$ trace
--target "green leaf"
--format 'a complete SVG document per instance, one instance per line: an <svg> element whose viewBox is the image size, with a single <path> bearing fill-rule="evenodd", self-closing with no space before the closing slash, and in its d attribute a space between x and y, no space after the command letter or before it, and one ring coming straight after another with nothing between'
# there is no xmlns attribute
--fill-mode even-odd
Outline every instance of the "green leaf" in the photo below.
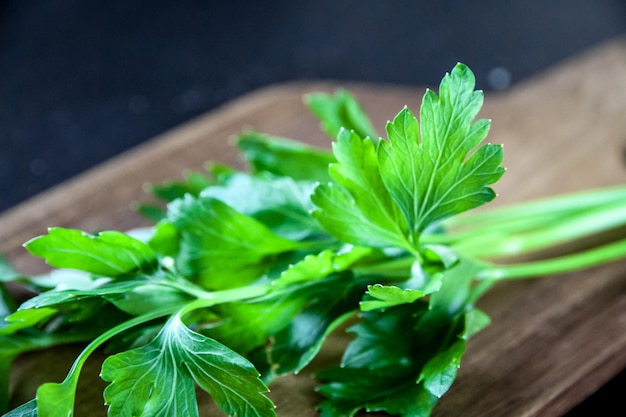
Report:
<svg viewBox="0 0 626 417"><path fill-rule="evenodd" d="M169 180L159 184L148 184L144 187L147 192L158 199L166 202L170 202L176 199L181 198L188 194L194 196L199 195L202 190L217 183L217 178L222 171L232 171L232 168L216 164L212 166L207 166L207 173L190 170L185 173L183 180ZM166 218L166 211L162 205L151 203L141 202L134 205L135 210L144 217L152 222L157 223Z"/></svg>
<svg viewBox="0 0 626 417"><path fill-rule="evenodd" d="M73 374L61 383L45 383L39 386L37 390L37 405L38 417L69 417L73 416L76 393L76 389L78 381L78 374Z"/></svg>
<svg viewBox="0 0 626 417"><path fill-rule="evenodd" d="M20 330L35 326L39 324L47 321L57 313L57 310L52 308L38 308L34 309L30 309L18 310L4 318L5 323L0 328L0 335L6 335L13 334Z"/></svg>
<svg viewBox="0 0 626 417"><path fill-rule="evenodd" d="M365 300L360 302L360 309L363 311L368 311L376 309L382 309L402 304L405 304L414 302L427 294L427 292L411 289L404 289L394 286L384 286L380 284L368 286L367 294L375 300ZM438 290L436 288L432 288L430 292Z"/></svg>
<svg viewBox="0 0 626 417"><path fill-rule="evenodd" d="M320 120L322 128L330 137L334 139L342 128L355 131L361 137L368 137L375 140L379 137L369 118L363 110L361 105L351 93L344 89L338 89L334 94L320 93L311 93L305 96L303 100L315 116Z"/></svg>
<svg viewBox="0 0 626 417"><path fill-rule="evenodd" d="M330 274L337 271L336 266L334 262L337 257L336 251L328 250L324 250L318 253L306 255L302 260L290 266L282 272L278 279L272 283L277 286L283 286L304 281L316 280L324 278Z"/></svg>
<svg viewBox="0 0 626 417"><path fill-rule="evenodd" d="M265 369L259 366L265 381L272 382L275 378L291 374L297 374L305 368L315 358L330 334L353 317L352 305L345 302L329 302L319 299L303 312L295 317L286 328L279 332L271 338L271 344L252 353L264 358L258 361L265 361Z"/></svg>
<svg viewBox="0 0 626 417"><path fill-rule="evenodd" d="M462 337L465 340L469 340L472 336L480 331L489 325L491 321L490 317L484 312L476 308L473 308L465 314L465 331Z"/></svg>
<svg viewBox="0 0 626 417"><path fill-rule="evenodd" d="M246 132L239 135L236 139L236 143L242 157L248 162L253 173L267 172L280 176L286 176L298 181L313 181L327 182L329 178L327 170L330 163L334 162L334 157L330 152L299 142L290 139L275 137L255 132Z"/></svg>
<svg viewBox="0 0 626 417"><path fill-rule="evenodd" d="M191 170L186 172L184 178L179 181L167 181L161 184L150 184L146 186L148 192L160 199L168 202L181 198L188 194L196 196L205 188L213 184L216 182L203 173Z"/></svg>
<svg viewBox="0 0 626 417"><path fill-rule="evenodd" d="M37 408L37 403L36 399L34 399L18 407L3 415L2 417L38 417Z"/></svg>
<svg viewBox="0 0 626 417"><path fill-rule="evenodd" d="M457 316L473 306L471 304L472 287L475 279L485 267L481 264L471 260L462 258L461 260L449 269L442 271L441 286L439 290L430 296L430 303L431 309L440 311L444 314L453 317Z"/></svg>
<svg viewBox="0 0 626 417"><path fill-rule="evenodd" d="M456 335L457 339L446 348L433 357L424 365L418 381L422 383L427 390L438 398L442 397L449 389L456 378L461 361L466 349L466 343L469 338L489 324L489 317L483 312L477 309L473 309L464 315L462 322L464 323L460 332Z"/></svg>
<svg viewBox="0 0 626 417"><path fill-rule="evenodd" d="M49 229L48 234L33 239L23 244L31 254L44 258L49 265L56 267L82 270L98 275L113 277L121 276L136 271L151 272L156 266L156 256L150 247L146 244L121 232L113 231L106 231L91 235L79 230L55 227Z"/></svg>
<svg viewBox="0 0 626 417"><path fill-rule="evenodd" d="M441 352L427 362L422 371L418 382L422 382L427 390L438 398L442 397L448 390L456 378L458 369L460 365L461 358L465 351L465 341L459 339L447 349Z"/></svg>
<svg viewBox="0 0 626 417"><path fill-rule="evenodd" d="M180 233L176 227L164 217L154 227L152 236L149 238L148 243L153 250L159 255L167 257L175 257L180 248Z"/></svg>
<svg viewBox="0 0 626 417"><path fill-rule="evenodd" d="M500 165L502 161L502 146L487 144L475 149L486 136L490 125L489 120L482 120L472 123L482 105L483 96L481 91L474 91L475 80L471 71L464 64L459 64L441 81L439 98L431 89L424 94L420 112L421 126L408 108L404 108L387 126L388 141L381 141L378 150L378 156L383 181L393 199L403 213L411 233L415 238L428 227L438 221L484 204L495 197L495 192L488 186L499 180L505 170Z"/></svg>
<svg viewBox="0 0 626 417"><path fill-rule="evenodd" d="M303 285L272 285L273 290L268 294L246 302L224 303L213 308L211 312L217 316L206 329L202 329L202 333L227 345L239 352L246 353L257 347L264 346L270 337L288 327L297 315L320 298L326 300L330 307L335 301L336 297L340 298L351 288L350 281L344 280L344 285L340 289L336 289L341 281L336 275L329 279L323 279L325 275L319 277L317 281L307 282ZM333 294L333 299L327 298L329 294Z"/></svg>
<svg viewBox="0 0 626 417"><path fill-rule="evenodd" d="M374 310L361 313L364 320L347 329L355 337L345 350L341 364L342 368L382 368L397 365L401 363L407 364L413 361L419 361L419 355L416 351L415 347L420 345L425 339L423 335L419 338L415 324L421 316L427 312L428 305L424 302L418 301L410 304L402 304L386 310Z"/></svg>
<svg viewBox="0 0 626 417"><path fill-rule="evenodd" d="M368 139L362 139L354 132L342 129L333 145L333 150L338 162L330 165L330 173L335 183L322 184L317 187L311 199L318 208L313 211L313 215L327 231L341 241L367 247L412 247L405 239L405 227L404 220L395 206L382 181L379 170L374 143Z"/></svg>
<svg viewBox="0 0 626 417"><path fill-rule="evenodd" d="M272 283L276 286L283 286L300 282L322 279L335 272L345 271L355 263L373 253L370 248L352 247L350 249L339 253L333 250L324 250L315 254L311 254L307 255L301 260L295 264L290 266L281 273L278 279Z"/></svg>
<svg viewBox="0 0 626 417"><path fill-rule="evenodd" d="M116 294L122 294L133 290L138 287L146 284L146 280L131 280L129 281L111 282L89 289L71 289L51 291L44 292L25 301L20 307L17 313L30 310L38 310L51 307L58 308L64 304L71 304L77 307L81 303L94 298L100 298Z"/></svg>
<svg viewBox="0 0 626 417"><path fill-rule="evenodd" d="M149 221L157 223L166 217L166 211L160 206L156 204L141 202L134 204L134 210L143 217Z"/></svg>
<svg viewBox="0 0 626 417"><path fill-rule="evenodd" d="M185 275L193 278L206 288L215 289L225 289L248 284L262 276L272 263L275 257L283 253L306 247L306 244L295 242L279 237L257 220L238 212L226 204L214 198L208 197L195 198L187 196L169 204L168 220L177 227L182 237L177 262L181 272Z"/></svg>
<svg viewBox="0 0 626 417"><path fill-rule="evenodd" d="M258 373L250 362L220 343L192 331L183 324L179 316L175 315L170 319L156 339L147 345L109 357L103 363L101 378L110 383L104 391L105 402L109 407L109 415L190 416L199 416L194 383L211 395L220 409L228 415L236 415L242 417L264 417L275 416L273 403L262 393L267 391L267 387L258 377Z"/></svg>
<svg viewBox="0 0 626 417"><path fill-rule="evenodd" d="M320 386L318 391L329 399L319 404L320 417L351 417L361 410L368 412L381 412L387 415L395 415L405 417L429 417L437 402L437 397L429 393L422 384L417 384L413 381L373 370L353 369L348 368L324 374L324 377L331 377L333 382Z"/></svg>
<svg viewBox="0 0 626 417"><path fill-rule="evenodd" d="M446 218L486 203L496 196L490 186L503 175L501 146L488 144L476 148L485 137L489 127L489 121L482 120L472 123L482 104L482 93L474 90L474 76L464 65L460 64L440 82L440 99L433 91L427 91L422 102L421 113L422 124L420 129L417 120L406 106L387 126L388 139L375 143L368 139L361 139L357 133L340 128L332 148L338 163L331 164L329 171L334 183L319 185L312 197L312 202L319 208L312 213L326 230L341 241L363 246L402 248L417 255L419 239L423 231Z"/></svg>
<svg viewBox="0 0 626 417"><path fill-rule="evenodd" d="M7 324L0 328L0 334L12 334L20 330L45 324L58 314L62 314L63 318L56 323L57 327L63 322L70 322L74 324L105 313L109 321L113 321L114 317L111 311L103 310L109 301L130 313L142 313L161 306L163 301L183 303L187 300L186 296L173 290L154 290L156 285L137 279L126 281L114 281L88 289L70 289L45 291L23 302L17 311L6 317ZM139 303L137 293L141 294L144 285L153 292L143 291L149 295L141 297ZM123 302L134 298L135 303Z"/></svg>
<svg viewBox="0 0 626 417"><path fill-rule="evenodd" d="M334 273L324 279L305 282L298 286L292 285L283 289L285 295L284 300L292 303L296 300L300 300L302 307L300 311L287 321L286 325L275 334L267 334L265 343L257 349L257 357L261 356L265 360L254 361L258 363L264 362L268 367L261 369L266 380L270 381L275 377L291 373L297 373L310 363L319 351L327 336L340 325L344 323L355 314L355 304L363 292L363 285L349 273Z"/></svg>
<svg viewBox="0 0 626 417"><path fill-rule="evenodd" d="M308 302L307 297L295 296L292 291L274 292L268 296L246 303L229 303L221 305L213 312L219 317L206 328L201 330L203 334L217 340L242 353L246 353L260 346L264 345L269 337L288 326L297 314L301 312Z"/></svg>
<svg viewBox="0 0 626 417"><path fill-rule="evenodd" d="M449 269L455 265L459 260L459 256L457 252L448 246L442 245L431 244L427 244L422 246L422 250L423 254L427 261L432 263L434 262L441 263L445 269Z"/></svg>
<svg viewBox="0 0 626 417"><path fill-rule="evenodd" d="M439 393L454 379L452 368L456 369L461 352L458 344L464 332L464 318L452 317L437 310L432 310L426 301L418 300L412 303L399 305L382 310L378 309L362 313L362 321L348 329L355 337L346 348L340 367L318 372L317 376L325 383L318 390L329 399L321 406L326 416L352 415L362 408L368 411L383 411L395 415L428 417L438 398L431 391Z"/></svg>
<svg viewBox="0 0 626 417"><path fill-rule="evenodd" d="M309 212L313 207L309 197L313 190L315 184L311 182L297 181L288 177L277 177L271 174L253 176L241 173L228 176L221 184L207 188L201 193L202 197L213 197L225 203L240 213L250 216L262 223L279 236L292 240L300 240L324 233L318 223L310 216Z"/></svg>

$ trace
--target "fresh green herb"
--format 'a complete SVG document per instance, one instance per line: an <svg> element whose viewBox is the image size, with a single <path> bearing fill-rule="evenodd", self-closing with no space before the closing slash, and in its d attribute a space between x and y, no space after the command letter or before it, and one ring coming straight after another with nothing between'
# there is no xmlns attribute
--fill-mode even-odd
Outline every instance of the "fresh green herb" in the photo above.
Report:
<svg viewBox="0 0 626 417"><path fill-rule="evenodd" d="M492 186L503 174L501 145L483 144L491 122L475 119L484 101L469 68L459 63L442 80L437 93L427 90L417 117L405 107L386 125L386 137L381 139L356 99L346 91L308 94L304 101L333 140L331 152L288 139L251 132L241 133L236 144L249 169L245 173L226 166L209 165L206 173L190 172L181 180L148 187L148 191L167 204L139 206L139 210L156 223L149 229L129 232L107 231L96 233L55 227L24 244L28 251L45 259L54 269L46 277L23 277L0 258L0 313L5 318L0 331L0 405L5 417L73 415L78 376L89 354L106 345L109 355L102 365L101 378L109 384L102 394L110 416L198 416L197 388L207 393L225 414L243 417L275 416L274 405L265 394L274 379L303 370L315 358L327 337L345 326L352 337L338 366L315 373L326 400L318 406L323 417L353 416L358 410L379 411L393 415L427 417L454 382L469 338L489 324L489 316L476 308L476 301L498 281L536 277L590 267L626 257L626 239L621 238L580 252L517 264L498 260L547 248L626 225L626 187L607 188L506 207L468 212L496 198ZM87 343L63 382L39 386L35 399L10 411L10 363L23 352L74 342ZM16 308L3 283L13 281L27 286L37 294Z"/></svg>

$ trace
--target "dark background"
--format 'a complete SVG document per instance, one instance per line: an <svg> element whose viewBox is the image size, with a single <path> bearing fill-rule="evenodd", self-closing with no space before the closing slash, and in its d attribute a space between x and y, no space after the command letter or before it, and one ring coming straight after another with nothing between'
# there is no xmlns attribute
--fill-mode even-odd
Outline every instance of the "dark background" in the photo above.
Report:
<svg viewBox="0 0 626 417"><path fill-rule="evenodd" d="M477 87L487 91L507 88L606 40L626 35L626 0L550 0L522 1L492 0L472 2L459 0L407 1L198 1L0 0L0 212L98 163L246 92L274 83L297 79L327 79L381 82L423 86L436 84L458 60L469 65L477 76ZM597 415L598 406L614 403L618 408L617 386L624 383L623 374L568 416Z"/></svg>

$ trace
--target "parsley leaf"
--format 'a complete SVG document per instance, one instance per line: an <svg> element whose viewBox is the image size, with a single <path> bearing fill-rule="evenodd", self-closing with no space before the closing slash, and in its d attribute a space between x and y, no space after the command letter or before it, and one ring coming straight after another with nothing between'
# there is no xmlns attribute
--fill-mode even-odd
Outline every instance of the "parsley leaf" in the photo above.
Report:
<svg viewBox="0 0 626 417"><path fill-rule="evenodd" d="M503 175L501 145L483 145L468 157L469 153L487 136L490 122L484 119L471 123L482 106L483 98L482 92L474 90L475 81L472 73L466 65L458 64L440 83L439 96L429 89L424 96L420 111L421 126L408 108L403 109L387 126L388 141L381 142L378 155L384 182L391 196L405 216L411 234L415 237L434 222L479 206L493 199L496 193L487 186L494 183Z"/></svg>
<svg viewBox="0 0 626 417"><path fill-rule="evenodd" d="M327 169L329 164L334 161L333 155L327 151L294 140L262 134L257 132L249 131L236 136L236 144L242 157L249 165L252 173L266 172L280 176L287 176L295 180L316 181L321 181L325 182L329 180Z"/></svg>
<svg viewBox="0 0 626 417"><path fill-rule="evenodd" d="M179 252L177 258L177 264L183 274L211 289L223 289L248 284L257 279L265 273L276 256L294 250L305 248L306 244L296 242L280 237L259 221L238 212L225 203L212 197L193 197L188 195L184 198L176 200L168 205L168 220L178 229L181 236Z"/></svg>
<svg viewBox="0 0 626 417"><path fill-rule="evenodd" d="M335 183L320 184L310 198L317 207L312 214L329 232L342 241L362 246L377 247L412 247L406 241L404 220L393 203L382 181L376 156L374 143L369 139L362 139L354 132L342 129L332 147L338 162L331 165L329 171Z"/></svg>
<svg viewBox="0 0 626 417"><path fill-rule="evenodd" d="M200 193L201 197L213 197L227 204L238 212L254 218L269 228L279 236L292 240L302 240L324 234L323 230L308 213L313 207L309 197L315 185L313 182L297 181L290 177L278 177L266 173L255 176L238 173L226 177L221 184L206 188Z"/></svg>
<svg viewBox="0 0 626 417"><path fill-rule="evenodd" d="M474 76L466 66L459 64L441 82L440 97L430 90L425 93L421 108L422 127L420 131L416 117L405 107L387 126L388 139L375 143L370 139L361 137L355 132L340 128L333 150L338 162L330 166L330 174L335 183L320 185L311 198L318 208L313 214L328 231L339 239L355 244L373 247L397 247L416 253L421 233L428 227L448 217L479 206L495 198L495 193L487 186L496 182L504 172L502 166L502 148L498 145L482 145L468 156L485 137L490 123L484 119L472 123L482 104L482 93L474 90Z"/></svg>
<svg viewBox="0 0 626 417"><path fill-rule="evenodd" d="M409 288L405 289L402 289L396 286L384 286L381 284L369 285L367 293L373 299L361 301L360 305L361 311L367 311L375 309L385 308L407 303L411 303L425 296L427 293L438 290L438 286L431 288L428 292Z"/></svg>
<svg viewBox="0 0 626 417"><path fill-rule="evenodd" d="M109 415L158 415L199 416L195 395L195 383L211 395L219 408L229 415L267 417L275 415L273 403L263 394L268 389L258 377L258 373L250 362L220 343L192 331L182 322L179 315L174 315L167 323L157 337L147 345L111 356L104 361L101 375L104 380L112 383L104 391L105 402L109 405Z"/></svg>
<svg viewBox="0 0 626 417"><path fill-rule="evenodd" d="M3 417L38 417L37 402L34 398L33 400L27 402L18 407L3 415Z"/></svg>
<svg viewBox="0 0 626 417"><path fill-rule="evenodd" d="M318 279L307 283L283 288L279 292L285 294L285 298L289 300L300 300L301 308L286 324L282 329L271 336L266 344L256 351L253 355L266 380L270 381L276 377L290 373L298 373L313 359L330 333L353 315L356 302L363 292L363 285L351 273L332 273L322 279Z"/></svg>
<svg viewBox="0 0 626 417"><path fill-rule="evenodd" d="M201 191L214 183L206 174L195 171L186 172L182 181L167 181L161 184L151 184L147 185L147 191L156 197L167 202L183 197L187 194L197 196Z"/></svg>
<svg viewBox="0 0 626 417"><path fill-rule="evenodd" d="M24 244L26 248L31 254L45 258L46 262L54 267L77 269L108 277L118 277L134 271L152 272L156 266L156 256L148 245L124 233L116 231L104 231L95 235L91 235L79 230L55 227L49 229L48 234L32 239Z"/></svg>
<svg viewBox="0 0 626 417"><path fill-rule="evenodd" d="M363 409L369 412L384 411L392 414L424 417L428 415L436 403L436 397L427 391L423 384L417 383L422 365L432 352L437 350L441 342L437 341L434 333L441 334L434 327L426 325L418 326L429 309L426 303L419 301L411 304L405 304L385 310L378 310L362 313L363 320L348 330L356 336L345 350L340 367L324 370L316 375L323 383L318 390L328 399L320 405L321 415L325 417L352 416L358 411Z"/></svg>
<svg viewBox="0 0 626 417"><path fill-rule="evenodd" d="M334 94L320 93L310 93L304 97L304 101L315 116L321 121L321 125L323 129L330 137L334 139L341 129L353 130L358 135L363 138L368 137L375 140L379 137L369 118L360 104L351 93L344 89L338 89Z"/></svg>

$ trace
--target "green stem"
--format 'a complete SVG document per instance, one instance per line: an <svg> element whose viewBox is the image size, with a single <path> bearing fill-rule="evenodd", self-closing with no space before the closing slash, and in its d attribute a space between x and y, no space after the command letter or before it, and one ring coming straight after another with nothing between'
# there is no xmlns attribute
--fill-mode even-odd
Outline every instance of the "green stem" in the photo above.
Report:
<svg viewBox="0 0 626 417"><path fill-rule="evenodd" d="M621 259L626 258L626 239L580 252L551 259L516 264L492 266L481 272L478 277L479 279L498 280L541 277L546 275L555 274L559 274L587 268L614 261Z"/></svg>
<svg viewBox="0 0 626 417"><path fill-rule="evenodd" d="M262 285L256 285L213 292L207 292L204 297L193 301L183 307L178 313L181 317L190 312L197 309L210 307L218 304L230 302L247 300L268 294L274 287L270 284L266 284Z"/></svg>
<svg viewBox="0 0 626 417"><path fill-rule="evenodd" d="M61 335L49 334L32 329L23 331L20 335L11 335L15 348L10 353L5 352L3 359L0 363L0 413L5 414L9 408L9 379L10 371L13 361L19 355L28 352L51 347L57 345L81 342L85 342L86 338L83 334Z"/></svg>
<svg viewBox="0 0 626 417"><path fill-rule="evenodd" d="M492 288L496 281L492 279L483 279L479 279L476 284L471 290L469 295L467 304L472 307L475 305L479 298ZM480 278L482 278L482 272L478 274Z"/></svg>
<svg viewBox="0 0 626 417"><path fill-rule="evenodd" d="M139 325L161 317L167 316L175 313L178 308L166 307L165 308L154 311L128 320L106 331L89 343L78 356L74 362L63 383L75 377L79 373L87 359L91 354L105 342L111 338L122 332Z"/></svg>
<svg viewBox="0 0 626 417"><path fill-rule="evenodd" d="M511 234L505 229L501 231L493 227L491 234L488 229L481 234L454 243L450 246L460 252L471 256L492 258L515 255L536 251L612 229L626 224L626 204L622 201L608 205L600 206L562 218L554 219L551 224L541 225L534 225L533 229L525 233Z"/></svg>
<svg viewBox="0 0 626 417"><path fill-rule="evenodd" d="M614 203L626 201L626 186L622 185L580 192L540 199L533 201L514 204L498 208L489 209L465 214L448 219L443 224L448 228L455 228L468 226L473 228L480 224L480 229L484 225L514 221L527 218L535 219L539 217L556 215L561 216L568 215L575 212Z"/></svg>
<svg viewBox="0 0 626 417"><path fill-rule="evenodd" d="M394 258L373 264L367 264L363 266L358 266L351 269L357 275L380 275L391 278L407 278L411 267L414 263L418 261L412 254L404 257Z"/></svg>
<svg viewBox="0 0 626 417"><path fill-rule="evenodd" d="M447 234L433 234L422 236L423 243L436 243L467 248L471 250L499 247L502 252L495 252L493 256L503 256L510 255L512 250L519 249L517 242L501 245L501 242L512 237L524 236L542 230L546 233L566 221L570 222L557 232L577 231L576 237L595 232L626 223L626 186L605 188L548 198L465 214L447 219L442 225ZM594 228L583 232L576 222L589 223L589 218L596 218ZM471 252L476 256L491 256L491 252ZM531 237L537 241L544 241L546 234ZM611 219L602 219L606 213L611 213Z"/></svg>
<svg viewBox="0 0 626 417"><path fill-rule="evenodd" d="M167 307L134 318L120 324L108 330L96 338L83 349L74 362L65 379L60 383L47 383L42 385L37 389L36 400L37 414L42 417L49 417L61 415L72 416L79 375L88 357L101 345L112 337L135 326L139 325L163 316L170 315L176 312L177 308Z"/></svg>

